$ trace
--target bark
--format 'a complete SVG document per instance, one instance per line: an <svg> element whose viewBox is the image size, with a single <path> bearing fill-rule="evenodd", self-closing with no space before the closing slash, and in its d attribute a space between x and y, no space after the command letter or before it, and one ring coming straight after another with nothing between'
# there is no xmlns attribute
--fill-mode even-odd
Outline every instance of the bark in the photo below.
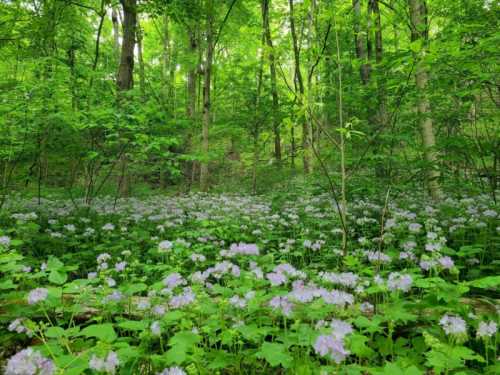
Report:
<svg viewBox="0 0 500 375"><path fill-rule="evenodd" d="M371 4L371 8L374 16L375 30L375 58L377 66L377 72L376 76L377 82L378 110L378 125L383 128L388 124L388 117L386 105L386 99L385 80L383 68L381 66L383 58L383 40L381 19L379 3L379 0L370 0Z"/></svg>
<svg viewBox="0 0 500 375"><path fill-rule="evenodd" d="M189 119L194 120L195 115L196 99L196 76L198 67L196 63L191 62L191 66L188 72L187 87L187 115ZM194 30L189 30L189 49L190 57L193 58L196 56L197 49L198 47L197 38Z"/></svg>
<svg viewBox="0 0 500 375"><path fill-rule="evenodd" d="M295 27L293 0L289 0L290 21L290 25L294 55L295 69L295 79L297 83L299 91L298 99L298 103L301 108L303 105L304 95L305 91L304 84L300 67L300 54L297 35ZM309 127L304 115L300 115L300 120L302 124L302 138L303 160L304 173L307 174L311 171L311 157L309 137Z"/></svg>
<svg viewBox="0 0 500 375"><path fill-rule="evenodd" d="M169 19L167 13L163 17L163 35L162 39L163 43L162 58L162 68L161 72L162 76L162 91L163 101L167 108L172 109L172 102L170 84L171 84L169 75L171 62L170 34L169 31Z"/></svg>
<svg viewBox="0 0 500 375"><path fill-rule="evenodd" d="M121 51L120 64L117 77L117 86L119 91L125 91L130 90L133 86L134 51L136 37L137 19L137 11L136 0L120 0L123 8L124 18L122 27L123 37L123 41Z"/></svg>
<svg viewBox="0 0 500 375"><path fill-rule="evenodd" d="M363 84L368 84L370 79L371 66L368 61L367 50L365 47L365 41L368 46L367 38L363 37L361 30L361 0L352 0L354 17L353 25L354 31L354 38L355 42L356 56L360 63L360 76Z"/></svg>
<svg viewBox="0 0 500 375"><path fill-rule="evenodd" d="M144 103L146 100L145 77L145 69L143 55L143 32L140 26L139 19L137 21L137 36L138 52L139 74L139 82L141 97L141 99Z"/></svg>
<svg viewBox="0 0 500 375"><path fill-rule="evenodd" d="M422 42L420 52L414 53L415 65L415 77L418 94L417 112L418 112L423 144L423 150L424 156L428 165L427 170L427 184L431 197L435 200L439 199L441 194L439 182L440 173L438 169L438 156L435 149L436 144L431 114L430 103L427 95L428 73L427 69L423 60L426 52L428 41L428 26L427 12L425 0L408 0L411 25L411 38L413 42L418 41Z"/></svg>
<svg viewBox="0 0 500 375"><path fill-rule="evenodd" d="M116 8L112 7L111 17L112 21L113 31L114 49L116 62L118 64L120 60L120 44L119 39L120 33L119 29L120 25L119 21L118 12Z"/></svg>
<svg viewBox="0 0 500 375"><path fill-rule="evenodd" d="M254 127L252 131L253 139L253 153L254 161L253 159L252 178L252 190L253 194L256 194L257 188L257 170L260 157L259 139L260 127L260 120L259 116L260 106L260 99L262 88L264 56L263 52L260 57L259 66L257 74L257 85L255 103L255 110ZM264 30L261 44L264 49L266 40L266 31Z"/></svg>
<svg viewBox="0 0 500 375"><path fill-rule="evenodd" d="M267 47L267 55L269 62L271 84L273 129L274 135L274 155L279 165L282 157L281 148L280 123L279 106L279 100L277 87L276 70L276 66L273 43L270 28L269 12L270 0L262 0L261 5L263 24L265 43Z"/></svg>
<svg viewBox="0 0 500 375"><path fill-rule="evenodd" d="M202 191L207 191L208 187L209 169L208 170L209 136L209 129L211 122L211 80L213 56L214 41L213 40L213 4L212 0L207 0L206 40L206 56L204 70L203 106L202 146L203 158L200 167L200 187Z"/></svg>

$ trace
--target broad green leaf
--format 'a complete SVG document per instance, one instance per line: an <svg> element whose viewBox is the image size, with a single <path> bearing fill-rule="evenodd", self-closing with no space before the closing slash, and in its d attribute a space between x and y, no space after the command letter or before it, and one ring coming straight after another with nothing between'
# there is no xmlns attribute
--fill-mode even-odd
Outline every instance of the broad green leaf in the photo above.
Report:
<svg viewBox="0 0 500 375"><path fill-rule="evenodd" d="M93 337L97 338L102 341L110 343L116 340L117 336L112 324L108 323L100 324L91 325L83 329L79 334L88 337Z"/></svg>
<svg viewBox="0 0 500 375"><path fill-rule="evenodd" d="M276 343L264 342L261 347L260 351L256 355L260 358L264 358L271 366L275 367L281 365L285 368L289 368L293 360L293 359L288 353L286 347L282 344Z"/></svg>

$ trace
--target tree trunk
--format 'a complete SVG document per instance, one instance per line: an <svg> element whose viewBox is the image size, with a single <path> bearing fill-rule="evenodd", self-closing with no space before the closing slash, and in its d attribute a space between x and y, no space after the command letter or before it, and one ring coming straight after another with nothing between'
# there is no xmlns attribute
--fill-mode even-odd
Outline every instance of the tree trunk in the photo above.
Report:
<svg viewBox="0 0 500 375"><path fill-rule="evenodd" d="M203 157L200 168L200 187L202 191L207 191L208 187L209 171L208 167L209 149L209 129L211 122L211 79L214 43L213 38L213 0L207 0L206 40L206 59L204 69L203 109L202 143L202 149Z"/></svg>
<svg viewBox="0 0 500 375"><path fill-rule="evenodd" d="M111 17L112 21L113 30L114 50L115 55L116 63L119 64L120 58L120 43L119 39L120 35L119 28L120 27L118 13L117 9L114 7L112 7Z"/></svg>
<svg viewBox="0 0 500 375"><path fill-rule="evenodd" d="M383 40L379 0L369 0L375 26L374 30L375 48L375 59L377 66L376 75L378 107L377 122L379 127L383 128L387 125L388 117L386 107L385 82L384 72L381 66L383 55Z"/></svg>
<svg viewBox="0 0 500 375"><path fill-rule="evenodd" d="M162 92L163 102L167 108L171 108L170 101L171 103L169 83L169 75L171 60L170 38L169 27L169 19L167 13L163 17L162 54L162 67L161 71L162 81Z"/></svg>
<svg viewBox="0 0 500 375"><path fill-rule="evenodd" d="M304 84L300 67L300 51L299 51L297 35L295 27L293 0L289 0L290 20L290 25L292 40L294 54L295 68L295 79L297 83L299 91L298 99L298 103L302 112L305 89L304 88ZM304 173L307 174L311 171L311 161L309 137L309 127L304 115L301 115L299 118L302 124L302 139L303 163Z"/></svg>
<svg viewBox="0 0 500 375"><path fill-rule="evenodd" d="M279 166L282 157L281 152L280 120L279 109L279 100L277 86L275 57L270 28L269 11L270 0L262 0L261 5L263 24L265 43L267 47L267 54L269 62L271 84L272 106L273 131L274 133L274 154Z"/></svg>
<svg viewBox="0 0 500 375"><path fill-rule="evenodd" d="M263 52L260 57L259 66L257 74L257 85L255 101L255 105L254 128L252 129L253 141L253 154L252 183L252 190L253 194L256 194L257 188L257 173L258 165L260 157L259 138L260 130L260 122L261 120L259 116L260 108L260 99L262 88L264 56ZM264 49L266 42L267 38L265 28L264 30L261 44ZM263 5L266 0L263 0L262 5Z"/></svg>
<svg viewBox="0 0 500 375"><path fill-rule="evenodd" d="M428 27L427 10L425 0L408 0L411 25L411 38L413 42L420 41L421 47L419 52L414 53L415 65L415 77L418 94L418 101L417 108L422 136L424 156L428 164L427 169L427 185L432 198L437 201L441 194L439 182L440 173L438 169L438 156L435 149L436 144L430 107L430 103L427 94L428 73L423 59L427 50L428 38Z"/></svg>
<svg viewBox="0 0 500 375"><path fill-rule="evenodd" d="M139 74L139 83L142 103L146 101L145 76L145 69L143 57L143 31L140 25L139 19L137 19L137 38L138 52Z"/></svg>
<svg viewBox="0 0 500 375"><path fill-rule="evenodd" d="M360 63L360 76L363 84L368 84L370 78L370 74L371 68L369 63L367 59L367 52L365 46L365 41L368 40L361 35L361 27L360 23L361 17L361 0L352 0L354 17L353 25L354 31L354 38L355 42L356 56Z"/></svg>
<svg viewBox="0 0 500 375"><path fill-rule="evenodd" d="M186 109L188 118L194 121L196 106L196 77L198 68L198 64L194 62L196 58L196 55L198 46L196 34L195 30L189 30L189 54L192 61L190 61L190 67L188 72L187 83L187 107Z"/></svg>
<svg viewBox="0 0 500 375"><path fill-rule="evenodd" d="M137 15L136 0L120 0L124 11L123 32L123 40L121 52L120 64L117 77L117 86L119 91L123 91L130 90L133 86L134 51L136 30L137 26Z"/></svg>

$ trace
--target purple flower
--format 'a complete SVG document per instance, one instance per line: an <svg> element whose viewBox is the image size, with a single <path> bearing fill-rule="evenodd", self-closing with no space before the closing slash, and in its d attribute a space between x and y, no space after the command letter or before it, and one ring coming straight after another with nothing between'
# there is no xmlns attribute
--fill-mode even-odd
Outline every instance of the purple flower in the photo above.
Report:
<svg viewBox="0 0 500 375"><path fill-rule="evenodd" d="M202 262L206 261L206 257L205 256L201 254L193 253L192 255L191 253L190 259L194 262Z"/></svg>
<svg viewBox="0 0 500 375"><path fill-rule="evenodd" d="M180 308L190 304L194 302L196 297L196 296L190 287L187 287L183 289L183 293L181 294L172 296L169 302L170 307L175 308Z"/></svg>
<svg viewBox="0 0 500 375"><path fill-rule="evenodd" d="M125 270L127 263L128 262L123 261L115 264L115 269L117 272L121 272Z"/></svg>
<svg viewBox="0 0 500 375"><path fill-rule="evenodd" d="M289 297L303 303L311 302L318 293L318 289L313 285L309 285L305 286L302 280L298 280L293 283L293 290L289 293Z"/></svg>
<svg viewBox="0 0 500 375"><path fill-rule="evenodd" d="M347 335L353 332L353 328L352 328L351 324L348 323L341 320L335 319L333 319L330 325L332 329L332 334L335 338L340 339L342 339Z"/></svg>
<svg viewBox="0 0 500 375"><path fill-rule="evenodd" d="M45 288L37 288L33 290L28 294L28 303L31 304L36 304L43 301L47 299L48 294L48 290Z"/></svg>
<svg viewBox="0 0 500 375"><path fill-rule="evenodd" d="M272 272L267 274L266 277L270 282L272 286L278 286L284 284L288 281L286 276L284 275L285 274Z"/></svg>
<svg viewBox="0 0 500 375"><path fill-rule="evenodd" d="M443 269L448 269L448 270L454 267L454 263L452 259L448 256L444 256L438 259L438 263L440 264Z"/></svg>
<svg viewBox="0 0 500 375"><path fill-rule="evenodd" d="M122 293L119 291L115 291L105 297L104 301L107 302L120 302L123 297Z"/></svg>
<svg viewBox="0 0 500 375"><path fill-rule="evenodd" d="M159 321L154 321L151 325L150 329L153 336L160 336L161 334L161 326Z"/></svg>
<svg viewBox="0 0 500 375"><path fill-rule="evenodd" d="M432 268L436 266L436 262L433 260L426 260L422 259L419 264L421 269L425 271L429 271Z"/></svg>
<svg viewBox="0 0 500 375"><path fill-rule="evenodd" d="M270 299L269 306L273 308L273 310L280 310L283 314L284 315L288 317L291 315L293 307L293 303L290 302L286 296L275 296L271 300Z"/></svg>
<svg viewBox="0 0 500 375"><path fill-rule="evenodd" d="M50 375L54 374L56 369L52 361L44 357L37 351L35 351L31 348L27 348L17 353L9 359L5 368L5 375Z"/></svg>
<svg viewBox="0 0 500 375"><path fill-rule="evenodd" d="M110 259L111 259L111 255L107 253L103 253L99 255L98 255L97 259L97 263L100 263L98 264L105 262Z"/></svg>
<svg viewBox="0 0 500 375"><path fill-rule="evenodd" d="M343 286L348 287L354 288L359 280L359 276L351 272L341 273L334 273L324 272L319 275L326 281L334 284L338 284Z"/></svg>
<svg viewBox="0 0 500 375"><path fill-rule="evenodd" d="M362 302L360 306L360 310L361 312L366 314L371 313L374 311L374 307L371 303L367 302Z"/></svg>
<svg viewBox="0 0 500 375"><path fill-rule="evenodd" d="M9 331L14 332L21 333L25 333L28 337L32 337L33 333L33 331L23 325L23 318L17 318L9 324L8 329Z"/></svg>
<svg viewBox="0 0 500 375"><path fill-rule="evenodd" d="M171 367L163 370L162 372L156 374L159 375L186 375L185 371L182 369L178 367Z"/></svg>
<svg viewBox="0 0 500 375"><path fill-rule="evenodd" d="M168 291L170 291L176 287L181 285L185 285L187 283L179 273L172 273L167 276L167 277L163 279L163 283L166 287Z"/></svg>
<svg viewBox="0 0 500 375"><path fill-rule="evenodd" d="M246 307L247 303L246 299L239 297L241 296L235 295L229 299L229 303L233 306L242 309Z"/></svg>
<svg viewBox="0 0 500 375"><path fill-rule="evenodd" d="M228 255L231 256L238 255L259 255L259 250L256 244L237 243L239 244L232 244L230 247Z"/></svg>
<svg viewBox="0 0 500 375"><path fill-rule="evenodd" d="M315 352L321 356L327 356L331 359L338 364L342 362L350 353L344 347L342 339L337 338L332 335L320 335L315 342L314 347Z"/></svg>
<svg viewBox="0 0 500 375"><path fill-rule="evenodd" d="M11 240L8 236L0 236L0 246L2 246L6 248L9 247Z"/></svg>
<svg viewBox="0 0 500 375"><path fill-rule="evenodd" d="M480 322L478 328L477 333L477 337L482 338L491 337L497 334L497 324L493 321L489 321L491 322Z"/></svg>
<svg viewBox="0 0 500 375"><path fill-rule="evenodd" d="M440 320L439 323L445 331L447 335L459 335L466 334L466 323L461 317L449 315L445 314Z"/></svg>
<svg viewBox="0 0 500 375"><path fill-rule="evenodd" d="M89 368L96 371L100 372L104 372L108 374L115 374L116 370L120 363L117 354L112 351L108 353L107 358L100 358L95 355L92 356L89 362Z"/></svg>
<svg viewBox="0 0 500 375"><path fill-rule="evenodd" d="M115 229L115 225L111 223L106 223L102 228L102 230L107 231L113 231Z"/></svg>
<svg viewBox="0 0 500 375"><path fill-rule="evenodd" d="M410 223L408 226L409 231L413 233L419 233L422 227L422 225L418 223Z"/></svg>
<svg viewBox="0 0 500 375"><path fill-rule="evenodd" d="M406 292L410 290L412 285L413 281L411 276L407 274L400 274L396 272L392 272L389 276L388 278L387 285L390 291L401 291Z"/></svg>
<svg viewBox="0 0 500 375"><path fill-rule="evenodd" d="M337 305L343 308L347 304L354 304L354 297L352 294L342 291L336 290L328 291L324 289L321 292L321 296L326 304L330 304Z"/></svg>
<svg viewBox="0 0 500 375"><path fill-rule="evenodd" d="M173 245L174 244L170 241L166 240L162 241L161 241L158 246L158 251L161 253L166 253L170 251Z"/></svg>
<svg viewBox="0 0 500 375"><path fill-rule="evenodd" d="M379 251L367 251L366 254L368 258L368 260L372 263L387 263L391 262L391 258L387 255Z"/></svg>
<svg viewBox="0 0 500 375"><path fill-rule="evenodd" d="M137 309L140 310L146 310L150 308L150 303L149 299L141 299L137 304Z"/></svg>

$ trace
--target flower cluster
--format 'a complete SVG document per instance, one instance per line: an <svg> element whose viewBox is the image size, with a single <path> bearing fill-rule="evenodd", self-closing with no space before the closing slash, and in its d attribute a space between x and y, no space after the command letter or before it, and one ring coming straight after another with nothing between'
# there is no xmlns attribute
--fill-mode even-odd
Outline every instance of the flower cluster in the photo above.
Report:
<svg viewBox="0 0 500 375"><path fill-rule="evenodd" d="M29 292L27 299L29 304L33 305L46 300L48 296L48 289L44 288L36 288Z"/></svg>
<svg viewBox="0 0 500 375"><path fill-rule="evenodd" d="M114 351L110 351L107 356L108 357L102 358L98 357L94 354L89 361L89 368L96 371L105 373L110 374L115 374L116 370L120 363L118 356Z"/></svg>
<svg viewBox="0 0 500 375"><path fill-rule="evenodd" d="M464 320L460 317L446 314L440 319L439 323L442 327L447 335L457 335L455 336L466 334L467 330L466 324Z"/></svg>
<svg viewBox="0 0 500 375"><path fill-rule="evenodd" d="M27 348L17 353L9 359L5 368L5 375L51 375L55 373L56 367L52 361L42 356L40 352L33 350L33 348Z"/></svg>

